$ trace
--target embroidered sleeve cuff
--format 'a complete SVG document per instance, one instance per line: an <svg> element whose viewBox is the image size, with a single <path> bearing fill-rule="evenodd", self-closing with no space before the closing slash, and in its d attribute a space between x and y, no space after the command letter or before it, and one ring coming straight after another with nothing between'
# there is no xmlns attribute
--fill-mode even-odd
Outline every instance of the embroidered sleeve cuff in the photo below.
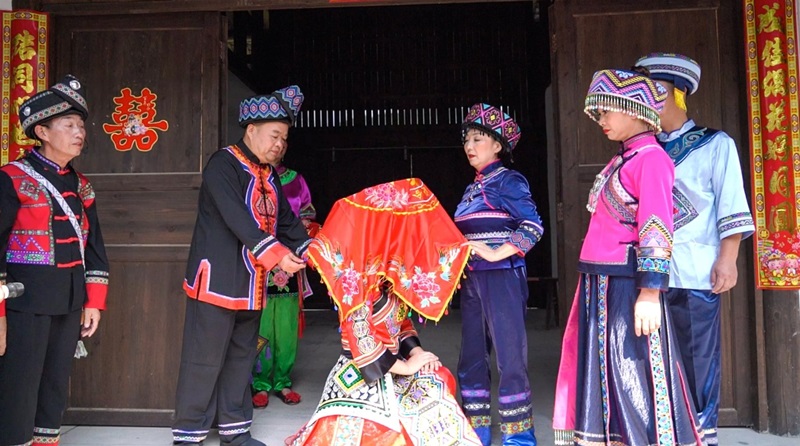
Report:
<svg viewBox="0 0 800 446"><path fill-rule="evenodd" d="M84 306L86 308L92 308L102 310L106 310L106 302L108 291L108 285L86 283L87 295L87 300Z"/></svg>
<svg viewBox="0 0 800 446"><path fill-rule="evenodd" d="M742 240L753 234L755 230L754 222L751 213L747 212L730 215L719 220L718 219L717 223L720 240L735 234L742 233Z"/></svg>
<svg viewBox="0 0 800 446"><path fill-rule="evenodd" d="M665 292L669 290L669 274L651 272L637 271L636 276L636 288L641 289L647 288L654 289L658 289Z"/></svg>
<svg viewBox="0 0 800 446"><path fill-rule="evenodd" d="M258 244L255 247L252 251L256 257L258 262L267 269L271 270L278 264L281 259L291 252L290 250L283 245L274 237L270 235L268 236Z"/></svg>
<svg viewBox="0 0 800 446"><path fill-rule="evenodd" d="M87 301L85 305L86 308L94 308L102 310L106 310L106 300L108 288L108 283L109 274L107 271L95 270L90 270L85 272L85 278L87 293Z"/></svg>
<svg viewBox="0 0 800 446"><path fill-rule="evenodd" d="M369 383L373 383L383 377L395 363L399 358L386 349L376 360L364 365L359 365L359 369L365 381Z"/></svg>
<svg viewBox="0 0 800 446"><path fill-rule="evenodd" d="M544 230L539 226L527 221L525 221L511 234L509 243L516 247L523 255L527 253L541 238Z"/></svg>
<svg viewBox="0 0 800 446"><path fill-rule="evenodd" d="M401 340L399 354L404 358L408 358L410 351L417 347L421 346L419 339L415 334L407 337Z"/></svg>
<svg viewBox="0 0 800 446"><path fill-rule="evenodd" d="M309 204L309 205L299 210L299 218L302 219L314 220L316 217L316 211L313 205Z"/></svg>
<svg viewBox="0 0 800 446"><path fill-rule="evenodd" d="M652 288L667 291L669 284L669 277L671 260L671 249L659 247L639 247L637 254L637 265L636 282L637 288Z"/></svg>
<svg viewBox="0 0 800 446"><path fill-rule="evenodd" d="M313 238L310 238L307 240L300 246L296 249L295 254L296 255L301 258L305 260L307 260L307 253L309 246L313 240Z"/></svg>
<svg viewBox="0 0 800 446"><path fill-rule="evenodd" d="M93 308L101 310L106 310L106 301L108 290L108 286L103 284L95 283L86 283L87 296L87 300L84 306L86 308Z"/></svg>

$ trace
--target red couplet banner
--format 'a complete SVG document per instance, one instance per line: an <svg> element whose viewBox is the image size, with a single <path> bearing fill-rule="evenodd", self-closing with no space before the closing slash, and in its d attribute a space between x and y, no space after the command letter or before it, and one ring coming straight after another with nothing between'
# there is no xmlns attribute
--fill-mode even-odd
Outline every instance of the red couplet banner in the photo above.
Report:
<svg viewBox="0 0 800 446"><path fill-rule="evenodd" d="M754 239L756 255L756 283L760 289L800 289L800 183L800 118L798 112L797 52L794 3L790 0L745 0L745 19L751 155L754 212L757 229Z"/></svg>
<svg viewBox="0 0 800 446"><path fill-rule="evenodd" d="M34 145L34 141L26 136L22 130L19 114L20 105L34 94L47 88L48 72L47 68L48 50L48 14L26 11L2 11L2 29L3 33L2 46L2 112L0 126L0 166L23 156L25 150L29 149Z"/></svg>

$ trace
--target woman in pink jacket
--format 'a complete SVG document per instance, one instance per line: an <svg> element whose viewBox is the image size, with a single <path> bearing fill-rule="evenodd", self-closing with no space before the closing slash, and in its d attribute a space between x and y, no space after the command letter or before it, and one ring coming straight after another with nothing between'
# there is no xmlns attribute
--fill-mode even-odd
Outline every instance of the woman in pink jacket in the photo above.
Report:
<svg viewBox="0 0 800 446"><path fill-rule="evenodd" d="M565 333L557 387L554 420L556 444L673 445L703 444L694 419L694 409L683 388L683 369L674 342L670 318L660 300L660 292L668 289L672 240L674 164L653 136L660 129L659 112L663 106L667 90L638 73L618 70L603 70L595 73L585 103L585 112L599 124L609 139L620 142L617 153L597 177L590 192L587 208L592 214L579 259L579 282Z"/></svg>

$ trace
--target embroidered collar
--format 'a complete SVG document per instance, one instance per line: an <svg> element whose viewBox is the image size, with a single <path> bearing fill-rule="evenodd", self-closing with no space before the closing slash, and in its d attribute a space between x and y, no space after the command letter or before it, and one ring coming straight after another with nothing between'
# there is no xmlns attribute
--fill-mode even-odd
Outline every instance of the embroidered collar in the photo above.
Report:
<svg viewBox="0 0 800 446"><path fill-rule="evenodd" d="M663 143L669 142L678 138L696 126L695 122L691 118L678 129L668 133L666 132L662 132L657 135L658 140Z"/></svg>
<svg viewBox="0 0 800 446"><path fill-rule="evenodd" d="M47 167L52 169L60 175L65 175L71 172L71 166L69 163L63 168L56 163L50 160L40 153L38 149L33 149L29 151L32 155L32 156Z"/></svg>
<svg viewBox="0 0 800 446"><path fill-rule="evenodd" d="M495 174L500 172L504 166L503 165L501 160L497 160L484 167L481 171L476 173L475 181L481 181L490 178Z"/></svg>
<svg viewBox="0 0 800 446"><path fill-rule="evenodd" d="M646 131L631 137L624 141L620 144L620 148L618 154L622 155L630 151L630 150L639 148L642 144L643 139L652 138L654 135L652 131Z"/></svg>

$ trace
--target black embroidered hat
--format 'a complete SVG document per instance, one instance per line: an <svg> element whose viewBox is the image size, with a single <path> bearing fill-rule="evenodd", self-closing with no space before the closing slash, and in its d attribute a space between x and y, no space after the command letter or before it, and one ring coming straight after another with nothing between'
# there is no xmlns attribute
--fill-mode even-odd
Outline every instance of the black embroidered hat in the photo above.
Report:
<svg viewBox="0 0 800 446"><path fill-rule="evenodd" d="M59 82L48 89L38 93L21 104L19 111L22 126L26 135L31 138L37 138L34 131L36 124L42 124L56 117L68 114L79 114L85 121L88 117L88 109L85 97L85 91L81 82L72 75L67 75Z"/></svg>
<svg viewBox="0 0 800 446"><path fill-rule="evenodd" d="M267 95L257 95L243 100L240 104L239 123L242 128L246 128L248 124L253 123L278 120L287 121L290 125L294 125L301 108L305 96L297 85L290 85Z"/></svg>

